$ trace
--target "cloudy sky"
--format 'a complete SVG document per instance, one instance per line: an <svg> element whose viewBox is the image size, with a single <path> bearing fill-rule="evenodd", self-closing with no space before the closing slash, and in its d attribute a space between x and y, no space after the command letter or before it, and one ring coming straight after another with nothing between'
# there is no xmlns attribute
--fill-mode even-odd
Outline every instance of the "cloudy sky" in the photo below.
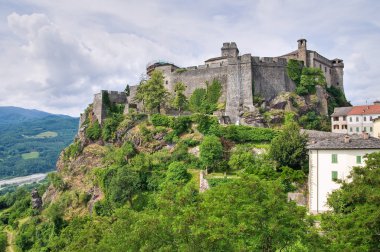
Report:
<svg viewBox="0 0 380 252"><path fill-rule="evenodd" d="M194 0L190 1L180 0L135 1L131 0L0 0L0 106L17 106L76 116L91 102L93 94L103 89L123 90L126 84L136 84L143 73L148 62L159 59L170 61L180 66L200 65L205 59L219 55L222 42L235 41L241 53L250 53L256 56L278 56L296 49L298 38L308 39L308 47L331 59L342 58L345 64L345 87L347 98L355 105L369 103L380 98L380 1L320 0L316 1L294 0Z"/></svg>

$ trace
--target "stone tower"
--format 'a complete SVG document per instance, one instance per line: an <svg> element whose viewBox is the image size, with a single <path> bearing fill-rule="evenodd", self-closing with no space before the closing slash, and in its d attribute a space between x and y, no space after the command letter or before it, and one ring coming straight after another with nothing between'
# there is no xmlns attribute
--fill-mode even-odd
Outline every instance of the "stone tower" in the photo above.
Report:
<svg viewBox="0 0 380 252"><path fill-rule="evenodd" d="M304 65L307 67L309 67L309 64L307 60L307 40L305 39L300 39L296 42L298 42L298 59L304 62Z"/></svg>
<svg viewBox="0 0 380 252"><path fill-rule="evenodd" d="M332 63L333 73L331 81L331 85L344 91L343 84L343 72L344 64L342 59L341 59L335 58L337 59L332 60Z"/></svg>
<svg viewBox="0 0 380 252"><path fill-rule="evenodd" d="M235 42L228 43L227 41L227 43L223 43L223 48L222 46L221 51L222 57L226 57L230 58L231 57L235 57L239 56L239 51Z"/></svg>

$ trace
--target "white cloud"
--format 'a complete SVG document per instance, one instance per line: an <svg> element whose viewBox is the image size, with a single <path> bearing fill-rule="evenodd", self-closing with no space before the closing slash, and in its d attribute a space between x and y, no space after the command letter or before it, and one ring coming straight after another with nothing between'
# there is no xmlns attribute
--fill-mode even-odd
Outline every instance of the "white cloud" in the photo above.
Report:
<svg viewBox="0 0 380 252"><path fill-rule="evenodd" d="M238 1L214 0L202 1L198 0L190 1L129 1L113 0L107 1L87 0L79 1L21 0L19 5L13 5L11 1L0 4L0 16L7 20L6 24L0 23L0 74L1 78L0 87L12 95L0 95L0 105L12 105L39 108L47 111L77 115L91 102L92 94L102 89L123 89L126 83L136 83L149 61L157 59L169 60L181 66L201 64L204 59L218 55L223 41L236 41L241 53L251 53L258 56L276 56L296 49L296 40L301 37L308 39L308 47L330 58L340 57L345 61L345 87L348 99L357 104L366 99L373 100L380 98L380 90L376 87L380 76L377 71L380 67L379 42L380 19L376 12L380 6L380 1L304 1L300 0Z"/></svg>

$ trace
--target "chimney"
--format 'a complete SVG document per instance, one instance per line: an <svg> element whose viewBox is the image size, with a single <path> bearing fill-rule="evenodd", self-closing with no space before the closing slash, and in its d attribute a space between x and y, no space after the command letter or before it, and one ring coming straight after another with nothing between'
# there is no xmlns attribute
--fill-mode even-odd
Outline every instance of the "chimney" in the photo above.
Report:
<svg viewBox="0 0 380 252"><path fill-rule="evenodd" d="M350 136L349 135L345 135L344 138L344 143L349 143L350 141Z"/></svg>
<svg viewBox="0 0 380 252"><path fill-rule="evenodd" d="M362 138L366 140L369 139L369 134L368 133L363 131L362 134Z"/></svg>

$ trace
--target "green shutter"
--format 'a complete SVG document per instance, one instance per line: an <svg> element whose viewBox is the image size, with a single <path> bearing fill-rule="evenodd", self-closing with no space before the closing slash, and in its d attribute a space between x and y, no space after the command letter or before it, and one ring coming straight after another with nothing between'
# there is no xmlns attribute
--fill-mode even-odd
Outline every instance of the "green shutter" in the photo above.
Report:
<svg viewBox="0 0 380 252"><path fill-rule="evenodd" d="M361 156L356 156L356 162L357 164L361 164Z"/></svg>
<svg viewBox="0 0 380 252"><path fill-rule="evenodd" d="M338 178L338 172L336 171L332 171L331 174L332 181L336 181Z"/></svg>
<svg viewBox="0 0 380 252"><path fill-rule="evenodd" d="M337 154L332 154L332 163L338 163L338 159Z"/></svg>

